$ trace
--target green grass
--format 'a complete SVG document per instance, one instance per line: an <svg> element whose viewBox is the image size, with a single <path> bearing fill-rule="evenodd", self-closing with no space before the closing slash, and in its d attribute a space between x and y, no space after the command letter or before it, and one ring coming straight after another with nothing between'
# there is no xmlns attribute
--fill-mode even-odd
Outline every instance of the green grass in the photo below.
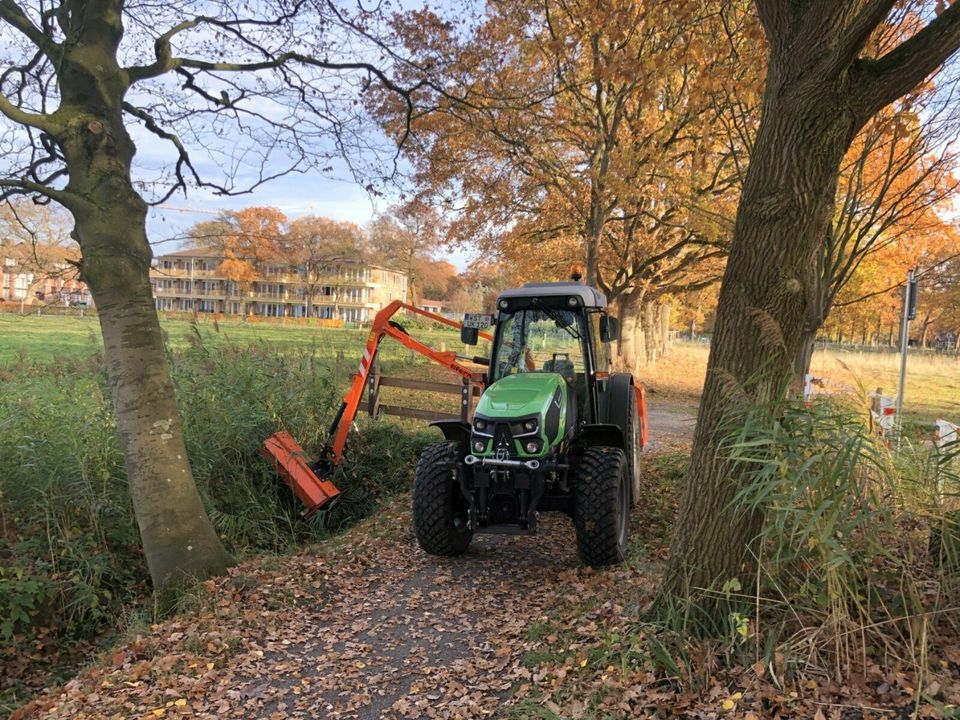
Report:
<svg viewBox="0 0 960 720"><path fill-rule="evenodd" d="M323 328L273 322L223 321L216 323L201 317L196 324L183 320L162 320L161 325L165 333L168 347L172 350L184 349L200 334L205 344L231 343L238 345L260 344L278 352L309 350L321 358L335 358L338 351L343 351L345 362L352 366L361 354L370 328ZM95 318L0 314L0 367L39 362L57 362L69 358L79 358L97 354L102 348L99 320ZM418 327L415 331L416 337L438 348L442 342L451 350L462 350L456 330ZM410 353L395 342L384 345L384 359L397 359Z"/></svg>
<svg viewBox="0 0 960 720"><path fill-rule="evenodd" d="M130 503L123 460L98 338L85 337L95 325L83 319L39 318L4 319L4 326L43 331L0 337L3 348L18 343L13 363L0 363L0 494L0 667L11 661L24 643L46 643L37 663L65 673L126 615L148 611L149 580ZM253 326L244 341L206 325L195 329L183 323L168 323L170 361L190 460L198 487L214 526L234 555L282 553L329 536L368 514L383 497L409 487L420 448L440 435L425 426L371 421L361 416L344 461L334 479L344 496L334 507L303 520L299 507L258 452L263 439L279 429L289 430L313 457L321 446L364 341L343 330L311 331L315 335L353 342L339 373L335 371L334 352L299 327L300 347L267 339L284 328ZM32 671L32 658L0 681L0 713L29 696L29 687L42 673ZM32 339L34 350L44 342L60 347L78 346L74 354L63 353L51 364L48 355L26 353ZM405 353L394 343L392 362L407 370ZM54 328L82 328L84 332L58 333Z"/></svg>

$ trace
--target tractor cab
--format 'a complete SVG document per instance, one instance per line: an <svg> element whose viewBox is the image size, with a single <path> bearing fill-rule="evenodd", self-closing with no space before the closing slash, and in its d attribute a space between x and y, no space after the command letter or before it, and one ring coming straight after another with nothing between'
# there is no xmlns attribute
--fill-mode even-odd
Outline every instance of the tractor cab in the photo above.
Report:
<svg viewBox="0 0 960 720"><path fill-rule="evenodd" d="M609 342L617 335L616 320L607 315L605 296L593 288L574 282L532 283L516 289L505 291L497 300L497 321L490 361L489 382L490 387L511 375L533 373L561 375L579 421L596 422L602 415L603 386L609 375L610 365Z"/></svg>

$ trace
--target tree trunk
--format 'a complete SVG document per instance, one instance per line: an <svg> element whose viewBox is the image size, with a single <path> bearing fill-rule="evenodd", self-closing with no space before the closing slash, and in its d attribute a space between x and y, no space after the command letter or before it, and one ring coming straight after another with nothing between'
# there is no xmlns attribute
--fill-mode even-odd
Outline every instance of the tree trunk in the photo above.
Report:
<svg viewBox="0 0 960 720"><path fill-rule="evenodd" d="M657 608L665 616L678 598L692 601L708 622L722 624L727 605L710 591L735 578L746 588L751 578L750 550L762 526L763 513L736 506L734 499L749 478L747 467L722 460L749 411L758 410L762 421L773 424L788 385L802 338L807 307L814 299L817 256L833 213L840 161L863 120L848 112L848 80L825 81L804 75L804 53L786 42L771 52L762 116L738 208L733 239L717 306L716 325L683 498ZM826 41L816 48L831 47Z"/></svg>
<svg viewBox="0 0 960 720"><path fill-rule="evenodd" d="M66 192L75 222L75 236L81 248L81 273L97 306L110 385L134 509L150 574L156 590L174 587L188 578L203 578L223 572L232 561L208 519L190 470L158 316L153 302L149 280L152 253L146 234L147 205L132 187L130 169L136 149L124 125L122 105L126 78L117 65L116 52L122 32L119 13L110 13L102 7L90 7L91 20L80 39L71 46L63 62L62 97L58 113L65 119L56 139L62 149L70 172Z"/></svg>
<svg viewBox="0 0 960 720"><path fill-rule="evenodd" d="M618 341L618 354L624 370L633 373L637 371L639 367L636 337L638 331L639 312L643 297L643 290L622 293L618 299L618 307L620 323L620 335Z"/></svg>
<svg viewBox="0 0 960 720"><path fill-rule="evenodd" d="M799 396L801 396L804 388L806 376L809 372L816 341L816 331L811 331L807 328L804 328L797 352L794 357L792 391Z"/></svg>
<svg viewBox="0 0 960 720"><path fill-rule="evenodd" d="M670 332L672 320L672 303L668 302L660 305L660 319L661 341L661 357L667 357L670 340Z"/></svg>
<svg viewBox="0 0 960 720"><path fill-rule="evenodd" d="M655 363L657 359L657 350L656 343L657 335L655 323L655 305L652 300L648 300L643 303L642 312L642 324L645 342L646 363L651 364Z"/></svg>
<svg viewBox="0 0 960 720"><path fill-rule="evenodd" d="M923 348L927 348L927 341L928 331L931 324L931 317L929 312L924 317L921 323L920 328L919 346Z"/></svg>
<svg viewBox="0 0 960 720"><path fill-rule="evenodd" d="M646 350L646 336L642 326L639 308L635 320L637 330L635 336L635 349L637 360L638 369L647 364L648 360Z"/></svg>
<svg viewBox="0 0 960 720"><path fill-rule="evenodd" d="M153 585L158 589L187 577L203 578L223 572L231 561L210 523L193 480L186 451L158 317L152 301L148 276L150 252L145 233L145 205L132 192L125 203L113 194L110 214L78 215L76 232L83 252L83 274L98 309L109 377L135 512Z"/></svg>

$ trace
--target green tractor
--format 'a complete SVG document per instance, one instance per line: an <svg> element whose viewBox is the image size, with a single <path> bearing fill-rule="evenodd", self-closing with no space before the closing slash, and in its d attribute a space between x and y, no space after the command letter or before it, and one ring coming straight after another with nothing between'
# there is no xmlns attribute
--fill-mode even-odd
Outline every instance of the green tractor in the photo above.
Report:
<svg viewBox="0 0 960 720"><path fill-rule="evenodd" d="M497 315L467 315L460 335L463 343L476 345L480 329L495 326L487 380L470 424L459 419L435 422L447 441L426 447L416 467L413 498L413 518L418 545L431 555L454 556L466 551L475 533L536 534L542 511L561 511L573 517L579 555L590 566L618 564L625 556L629 527L629 510L640 494L639 456L646 438L644 395L629 373L611 374L609 345L617 336L618 320L608 315L605 295L578 282L528 284L505 292L497 299Z"/></svg>

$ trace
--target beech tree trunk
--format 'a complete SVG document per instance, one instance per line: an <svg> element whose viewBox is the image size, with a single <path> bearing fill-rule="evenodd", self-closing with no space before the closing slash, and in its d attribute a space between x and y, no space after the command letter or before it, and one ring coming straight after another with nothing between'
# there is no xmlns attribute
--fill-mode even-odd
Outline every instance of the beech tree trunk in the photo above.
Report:
<svg viewBox="0 0 960 720"><path fill-rule="evenodd" d="M132 187L131 165L136 149L124 125L122 105L127 79L117 64L116 51L122 32L120 14L91 1L83 36L65 52L59 116L64 120L56 139L63 151L70 174L66 189L73 201L69 206L75 221L75 236L82 250L81 273L95 301L101 325L107 369L135 514L154 587L159 590L188 578L203 578L223 572L232 561L209 521L191 473L158 318L148 278L152 254L146 235L147 205Z"/></svg>
<svg viewBox="0 0 960 720"><path fill-rule="evenodd" d="M655 363L658 359L656 342L657 336L657 331L655 317L656 306L652 300L648 300L643 303L642 312L642 324L645 342L646 363L651 364Z"/></svg>
<svg viewBox="0 0 960 720"><path fill-rule="evenodd" d="M642 359L638 357L637 348L637 335L639 331L639 317L643 296L643 290L624 293L618 299L620 326L620 335L618 341L618 350L624 369L632 373L636 372Z"/></svg>
<svg viewBox="0 0 960 720"><path fill-rule="evenodd" d="M840 162L857 132L873 114L918 84L960 46L960 4L953 4L911 38L879 60L859 57L875 28L883 22L894 4L891 0L877 0L843 3L817 3L801 0L756 0L757 9L771 48L760 123L738 207L731 248L719 296L715 330L682 503L656 610L668 619L678 598L718 630L723 625L728 605L716 591L733 578L749 588L751 548L762 526L763 512L735 505L734 499L748 477L746 467L725 461L725 442L736 436L747 411L761 409L771 424L776 421L802 340L808 306L815 301L817 257L833 216Z"/></svg>

